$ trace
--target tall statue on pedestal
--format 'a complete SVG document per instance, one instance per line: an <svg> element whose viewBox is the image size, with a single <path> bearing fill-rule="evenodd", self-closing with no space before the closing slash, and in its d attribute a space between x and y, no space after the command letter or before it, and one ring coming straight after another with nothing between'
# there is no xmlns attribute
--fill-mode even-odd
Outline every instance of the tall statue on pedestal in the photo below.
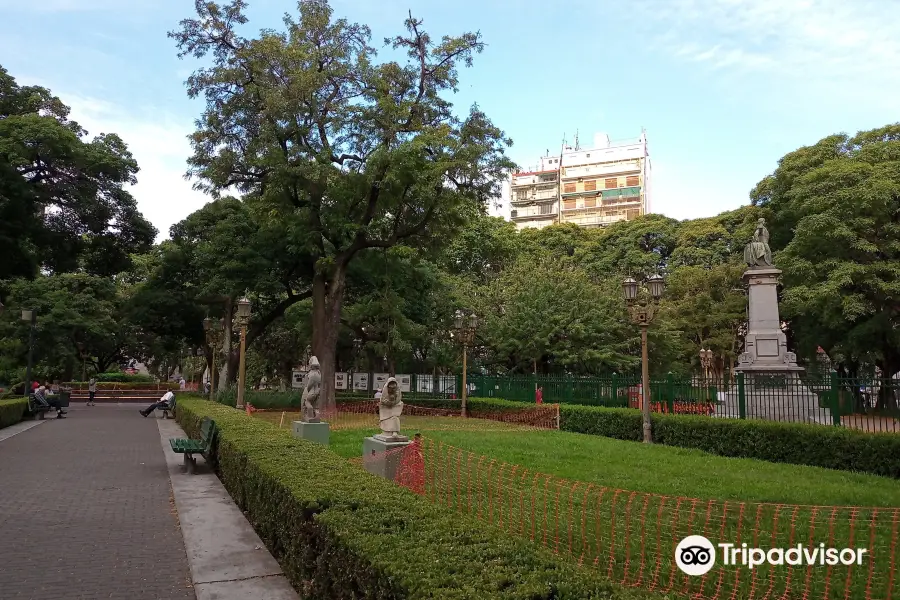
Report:
<svg viewBox="0 0 900 600"><path fill-rule="evenodd" d="M302 397L302 420L308 423L320 423L319 412L317 406L321 391L321 385L322 381L319 362L316 356L312 356L309 361L309 372L306 379L306 383Z"/></svg>
<svg viewBox="0 0 900 600"><path fill-rule="evenodd" d="M757 226L752 239L746 246L744 252L744 261L751 267L773 267L772 255L769 245L769 233L765 225L765 219L761 218L757 221Z"/></svg>
<svg viewBox="0 0 900 600"><path fill-rule="evenodd" d="M748 268L742 276L746 284L749 304L747 330L745 335L743 352L739 356L736 371L744 375L743 398L736 392L726 393L724 405L717 406L717 416L808 422L831 423L832 419L830 408L821 404L817 394L809 389L801 377L805 369L797 364L797 355L788 349L778 305L779 276L783 273L773 265L768 233L764 219L759 219L752 239L744 248L744 258Z"/></svg>

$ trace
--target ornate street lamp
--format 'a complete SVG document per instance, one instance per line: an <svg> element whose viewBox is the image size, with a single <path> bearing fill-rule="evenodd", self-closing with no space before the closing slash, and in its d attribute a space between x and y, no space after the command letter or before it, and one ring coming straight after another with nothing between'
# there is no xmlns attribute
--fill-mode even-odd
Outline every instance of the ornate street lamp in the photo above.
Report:
<svg viewBox="0 0 900 600"><path fill-rule="evenodd" d="M245 368L246 362L246 330L249 323L251 311L251 301L245 296L237 301L237 322L240 328L240 343L239 366L238 390L236 407L240 409L244 407Z"/></svg>
<svg viewBox="0 0 900 600"><path fill-rule="evenodd" d="M209 377L210 388L209 397L210 401L214 401L216 386L215 376L216 372L216 360L224 329L224 321L213 319L208 317L203 320L203 326L206 336L206 340L211 350L212 359Z"/></svg>
<svg viewBox="0 0 900 600"><path fill-rule="evenodd" d="M21 320L29 323L29 336L28 355L25 381L24 388L24 396L28 397L30 386L31 388L33 361L34 333L36 322L36 311L28 309L24 309L21 313Z"/></svg>
<svg viewBox="0 0 900 600"><path fill-rule="evenodd" d="M660 299L664 292L665 286L663 278L658 275L651 275L646 282L646 286L641 286L633 277L628 277L623 280L623 294L628 312L633 323L639 325L641 329L642 387L643 439L644 443L652 443L651 418L651 402L650 391L647 331L657 312Z"/></svg>
<svg viewBox="0 0 900 600"><path fill-rule="evenodd" d="M467 398L468 394L467 381L467 354L468 348L474 345L476 331L478 324L478 317L473 313L466 315L462 311L458 310L455 314L454 323L454 336L456 340L462 347L462 381L461 404L461 416L467 417Z"/></svg>

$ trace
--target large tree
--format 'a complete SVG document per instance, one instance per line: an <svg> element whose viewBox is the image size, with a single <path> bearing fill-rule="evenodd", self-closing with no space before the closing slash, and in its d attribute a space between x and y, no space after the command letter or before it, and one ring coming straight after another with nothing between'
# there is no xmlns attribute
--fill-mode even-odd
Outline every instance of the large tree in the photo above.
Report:
<svg viewBox="0 0 900 600"><path fill-rule="evenodd" d="M784 247L776 256L776 264L785 271L785 313L796 325L795 332L806 336L800 343L811 349L820 344L830 353L861 361L873 360L887 377L900 371L900 198L900 125L891 125L852 136L840 135L831 136L810 147L800 149L785 156L774 173L760 182L753 194L754 201L774 214L773 240ZM793 229L793 237L786 236L787 229ZM882 405L890 395L885 393L881 399Z"/></svg>
<svg viewBox="0 0 900 600"><path fill-rule="evenodd" d="M196 0L197 18L182 20L180 29L169 34L176 39L181 56L211 57L211 65L198 70L187 80L190 97L205 96L206 106L193 136L190 169L199 187L215 193L234 187L270 217L292 224L299 271L308 275L313 304L313 349L322 364L325 403L332 401L336 348L349 264L363 251L399 245L420 246L456 230L472 208L482 209L498 192L505 171L514 166L503 154L510 142L476 105L460 119L446 96L458 87L458 65L468 65L485 44L477 32L435 41L411 15L405 22L406 33L386 41L395 49L407 53L407 62L377 62L368 27L333 18L331 7L323 0L299 1L299 19L284 18L285 31L264 30L254 39L242 37L237 29L247 22L244 0L233 0L226 4Z"/></svg>
<svg viewBox="0 0 900 600"><path fill-rule="evenodd" d="M21 86L0 66L0 257L0 279L16 277L34 278L40 270L58 273L78 270L92 274L110 276L128 268L130 253L146 251L157 233L137 209L135 200L124 187L136 182L137 164L123 141L114 134L102 134L90 139L77 123L68 119L69 109L47 89L36 86Z"/></svg>

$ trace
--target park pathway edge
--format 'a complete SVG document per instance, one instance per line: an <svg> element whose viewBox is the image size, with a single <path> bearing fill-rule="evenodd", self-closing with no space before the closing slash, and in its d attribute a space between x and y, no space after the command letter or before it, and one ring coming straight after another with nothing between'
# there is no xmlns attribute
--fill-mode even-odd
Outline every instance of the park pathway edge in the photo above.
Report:
<svg viewBox="0 0 900 600"><path fill-rule="evenodd" d="M195 475L188 475L183 468L183 458L171 450L169 439L187 437L175 420L159 419L158 424L161 444L165 455L195 592L197 600L243 600L247 598L257 598L269 600L298 600L299 596L286 579L280 566L267 549L217 477L199 456Z"/></svg>

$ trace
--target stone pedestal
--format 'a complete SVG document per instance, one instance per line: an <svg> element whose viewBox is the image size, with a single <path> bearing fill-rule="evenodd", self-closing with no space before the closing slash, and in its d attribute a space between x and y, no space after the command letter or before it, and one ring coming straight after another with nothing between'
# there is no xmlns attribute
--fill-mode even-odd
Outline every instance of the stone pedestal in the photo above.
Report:
<svg viewBox="0 0 900 600"><path fill-rule="evenodd" d="M329 445L329 424L326 422L321 422L293 421L293 436L325 445Z"/></svg>
<svg viewBox="0 0 900 600"><path fill-rule="evenodd" d="M411 443L407 438L403 438L404 441L386 441L372 437L366 437L363 443L363 463L365 468L369 473L383 477L390 480L394 480L398 471L403 453L400 451Z"/></svg>
<svg viewBox="0 0 900 600"><path fill-rule="evenodd" d="M820 407L819 396L807 387L801 378L804 369L797 365L796 353L787 351L786 337L781 328L777 296L778 278L782 271L773 267L750 267L743 276L748 285L749 307L748 332L745 339L744 351L740 356L736 371L744 374L744 412L746 418L785 421L831 423L830 409ZM737 417L740 413L739 394L736 390L726 395L723 405L717 406L717 416Z"/></svg>

